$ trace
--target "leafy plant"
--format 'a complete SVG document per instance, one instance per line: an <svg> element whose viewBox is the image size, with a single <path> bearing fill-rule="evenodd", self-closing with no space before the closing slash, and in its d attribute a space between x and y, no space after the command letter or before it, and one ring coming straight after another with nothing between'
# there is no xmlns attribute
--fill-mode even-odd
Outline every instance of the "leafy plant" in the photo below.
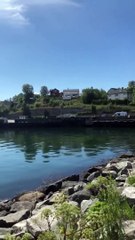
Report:
<svg viewBox="0 0 135 240"><path fill-rule="evenodd" d="M129 176L127 180L129 185L131 185L135 186L135 175L130 175L132 176Z"/></svg>
<svg viewBox="0 0 135 240"><path fill-rule="evenodd" d="M45 231L47 232L44 232L38 236L38 240L57 240L57 238L54 232L50 231Z"/></svg>

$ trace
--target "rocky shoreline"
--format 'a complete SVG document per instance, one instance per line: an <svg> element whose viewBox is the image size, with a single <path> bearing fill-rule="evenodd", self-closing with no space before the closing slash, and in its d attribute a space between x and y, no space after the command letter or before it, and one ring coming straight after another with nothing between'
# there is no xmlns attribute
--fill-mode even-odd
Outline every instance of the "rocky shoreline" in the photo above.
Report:
<svg viewBox="0 0 135 240"><path fill-rule="evenodd" d="M74 175L67 177L47 186L41 186L38 190L25 193L18 195L12 199L3 201L0 202L0 239L4 239L4 237L7 233L11 233L17 236L22 236L26 232L30 233L32 239L36 239L39 234L47 229L47 225L45 220L41 220L39 216L41 215L42 210L48 208L54 211L54 205L56 197L62 192L67 195L70 203L76 206L80 207L81 211L85 212L89 206L93 203L92 192L86 188L86 184L90 182L94 181L100 176L107 177L111 176L112 178L116 180L117 186L123 196L125 196L132 207L135 203L135 186L129 186L127 182L128 175L135 175L135 155L129 154L124 154L119 157L111 160L109 163L102 165L90 168L86 172L79 175ZM131 239L135 239L135 221L134 220L130 221L126 221L125 226L125 231L127 236Z"/></svg>

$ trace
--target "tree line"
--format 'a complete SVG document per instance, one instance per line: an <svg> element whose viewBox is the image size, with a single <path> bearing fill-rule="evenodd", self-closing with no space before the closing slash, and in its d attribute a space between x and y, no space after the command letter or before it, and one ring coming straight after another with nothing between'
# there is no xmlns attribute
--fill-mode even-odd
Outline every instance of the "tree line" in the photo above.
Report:
<svg viewBox="0 0 135 240"><path fill-rule="evenodd" d="M47 86L41 86L40 91L40 93L34 93L34 89L32 85L27 83L22 86L22 92L14 96L9 100L6 100L2 102L0 102L0 116L3 116L8 113L20 111L27 115L30 115L30 111L33 107L33 109L41 107L69 107L73 106L78 107L82 107L86 105L93 105L93 108L97 108L94 106L101 105L109 105L110 107L113 105L134 105L135 103L135 81L130 81L127 89L130 93L131 98L130 101L128 99L122 100L108 100L107 92L105 90L101 89L94 88L92 87L83 89L81 95L78 99L70 100L66 101L62 99L62 94L59 90L55 88L55 89L48 90Z"/></svg>

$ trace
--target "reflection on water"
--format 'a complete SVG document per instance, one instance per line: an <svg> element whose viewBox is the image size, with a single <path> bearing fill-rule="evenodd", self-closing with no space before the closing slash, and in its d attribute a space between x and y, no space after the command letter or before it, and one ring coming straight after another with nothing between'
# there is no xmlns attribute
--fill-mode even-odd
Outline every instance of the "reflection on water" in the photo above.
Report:
<svg viewBox="0 0 135 240"><path fill-rule="evenodd" d="M0 149L1 147L0 156L0 198L12 196L18 192L34 188L41 184L44 181L51 181L70 174L79 172L87 168L87 167L101 163L121 153L129 151L134 151L135 147L134 139L135 137L135 129L75 129L48 129L24 130L0 131Z"/></svg>

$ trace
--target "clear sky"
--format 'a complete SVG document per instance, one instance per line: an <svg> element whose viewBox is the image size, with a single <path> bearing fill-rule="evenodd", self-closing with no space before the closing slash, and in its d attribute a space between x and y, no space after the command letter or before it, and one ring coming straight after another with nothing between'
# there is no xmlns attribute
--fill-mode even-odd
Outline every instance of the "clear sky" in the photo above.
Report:
<svg viewBox="0 0 135 240"><path fill-rule="evenodd" d="M22 91L22 85L26 83L33 85L35 92L39 92L42 85L46 85L48 89L55 88L62 90L66 88L77 88L81 89L92 86L98 88L102 88L107 90L111 87L126 87L129 80L135 80L135 0L0 0L0 99L7 99Z"/></svg>

